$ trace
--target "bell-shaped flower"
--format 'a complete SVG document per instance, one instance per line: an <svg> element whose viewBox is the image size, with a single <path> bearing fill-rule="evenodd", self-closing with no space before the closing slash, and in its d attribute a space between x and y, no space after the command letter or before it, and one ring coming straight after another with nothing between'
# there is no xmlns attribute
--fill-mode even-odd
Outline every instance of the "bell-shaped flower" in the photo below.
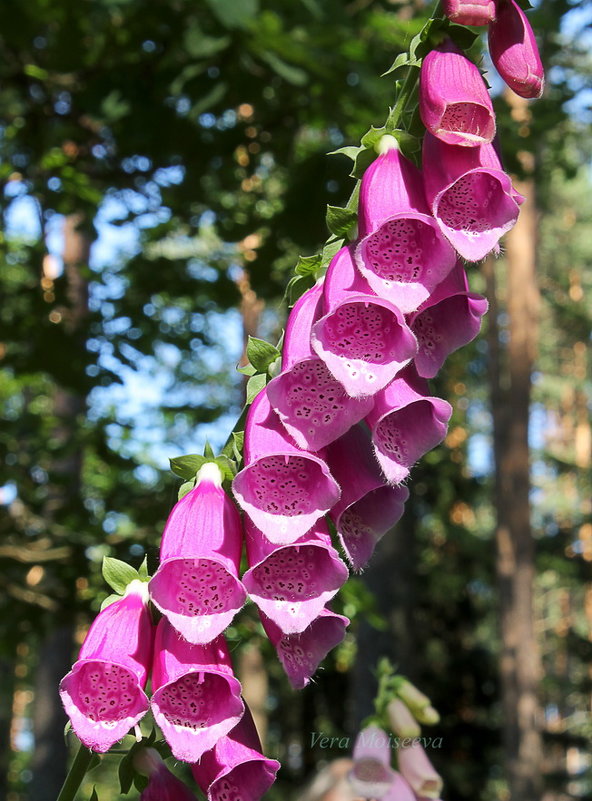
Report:
<svg viewBox="0 0 592 801"><path fill-rule="evenodd" d="M427 54L422 63L419 84L419 108L422 121L431 133L448 144L472 147L492 141L496 131L495 115L489 93L478 68L448 39Z"/></svg>
<svg viewBox="0 0 592 801"><path fill-rule="evenodd" d="M489 25L495 18L495 0L443 0L442 7L445 15L451 22L462 25L481 26Z"/></svg>
<svg viewBox="0 0 592 801"><path fill-rule="evenodd" d="M365 171L361 184L359 208L360 233L361 239L355 251L355 262L362 275L376 294L394 304L404 313L412 312L426 299L437 284L441 282L455 263L454 251L442 235L426 204L420 170L400 153L396 146L389 147L388 139L397 145L393 137L383 137L384 147L388 147Z"/></svg>
<svg viewBox="0 0 592 801"><path fill-rule="evenodd" d="M341 249L332 260L326 276L324 287L324 302L325 314L313 325L311 339L312 348L343 387L349 396L356 398L370 396L387 385L402 367L408 363L417 350L417 344L400 310L390 302L377 296L355 268L352 253L352 245ZM360 403L370 410L372 401L366 400Z"/></svg>
<svg viewBox="0 0 592 801"><path fill-rule="evenodd" d="M387 792L383 797L383 801L421 801L415 794L408 783L399 772L393 770L393 777L392 782Z"/></svg>
<svg viewBox="0 0 592 801"><path fill-rule="evenodd" d="M409 324L418 341L418 352L414 359L414 363L419 375L425 378L433 378L438 372L449 354L472 341L480 330L482 317L487 312L488 302L483 296L469 291L466 273L461 263L457 262L456 266L417 311L409 316Z"/></svg>
<svg viewBox="0 0 592 801"><path fill-rule="evenodd" d="M514 0L496 0L496 20L489 26L488 33L490 54L493 62L501 77L514 92L524 98L539 98L544 90L544 71L533 30L524 12Z"/></svg>
<svg viewBox="0 0 592 801"><path fill-rule="evenodd" d="M349 624L349 619L324 608L303 632L295 634L287 634L277 625L262 613L260 615L263 627L276 652L291 685L295 689L302 689L310 683L311 678L329 652L343 641L346 629Z"/></svg>
<svg viewBox="0 0 592 801"><path fill-rule="evenodd" d="M144 691L152 656L153 628L149 614L147 584L135 579L128 585L124 597L103 609L90 627L73 668L61 681L59 690L62 702L76 734L83 744L94 751L104 752L125 735L148 711L149 703Z"/></svg>
<svg viewBox="0 0 592 801"><path fill-rule="evenodd" d="M326 448L323 455L336 479L342 487L342 496L329 513L335 525L347 559L355 570L359 571L366 565L373 553L377 543L388 530L401 518L409 492L405 487L393 487L387 483L375 457L369 432L363 425L357 425L338 440Z"/></svg>
<svg viewBox="0 0 592 801"><path fill-rule="evenodd" d="M247 556L250 569L243 575L243 582L251 598L263 613L272 620L286 634L301 633L320 614L326 603L330 601L348 578L348 570L333 547L326 522L320 518L308 532L292 544L279 546L271 544L252 523L246 521Z"/></svg>
<svg viewBox="0 0 592 801"><path fill-rule="evenodd" d="M259 801L273 784L280 765L276 760L266 758L262 753L262 747L249 709L246 707L241 722L225 736L220 738L212 749L205 753L197 763L191 766L192 773L198 785L207 796L207 801Z"/></svg>
<svg viewBox="0 0 592 801"><path fill-rule="evenodd" d="M504 172L494 145L486 144L471 148L448 145L426 131L423 148L424 178L427 198L440 229L461 256L470 261L477 261L483 258L496 247L501 236L513 227L518 217L519 205L525 199L513 189L509 176Z"/></svg>
<svg viewBox="0 0 592 801"><path fill-rule="evenodd" d="M444 439L452 412L451 405L442 399L428 395L429 390L426 382L418 376L412 368L406 368L389 386L375 397L375 406L367 421L372 431L372 438L376 456L388 481L394 484L398 484L407 478L412 467L422 455L438 445Z"/></svg>
<svg viewBox="0 0 592 801"><path fill-rule="evenodd" d="M159 753L153 748L148 747L139 749L134 755L133 760L134 768L144 775L148 777L148 783L140 796L140 801L196 801L196 796L182 781L169 771Z"/></svg>
<svg viewBox="0 0 592 801"><path fill-rule="evenodd" d="M418 742L397 751L398 766L402 775L417 796L426 799L438 799L440 795L443 785L442 779L436 771L427 756L423 747Z"/></svg>
<svg viewBox="0 0 592 801"><path fill-rule="evenodd" d="M156 721L176 758L188 762L195 762L238 723L243 714L244 705L241 699L241 685L234 675L226 641L222 635L212 642L201 645L190 644L179 635L166 618L162 618L157 627L152 678L153 695L151 701L152 712Z"/></svg>
<svg viewBox="0 0 592 801"><path fill-rule="evenodd" d="M170 514L165 527L160 548L160 565L149 585L151 600L177 630L191 643L206 643L214 639L226 628L245 601L246 593L238 577L242 545L241 521L235 505L222 489L222 476L216 463L204 463L197 476L197 485L176 504Z"/></svg>
<svg viewBox="0 0 592 801"><path fill-rule="evenodd" d="M293 542L305 534L338 500L340 491L326 464L318 457L295 446L286 433L277 415L272 409L266 392L262 390L252 403L246 421L244 447L245 466L236 476L233 483L233 491L238 503L251 520L272 543L285 544Z"/></svg>
<svg viewBox="0 0 592 801"><path fill-rule="evenodd" d="M299 447L313 451L317 451L340 436L354 424L365 417L373 403L368 399L358 400L349 396L337 377L332 374L323 360L313 353L311 346L311 327L320 314L322 301L322 284L319 283L300 298L294 306L289 316L283 344L282 372L267 385L269 402L278 415L283 425Z"/></svg>
<svg viewBox="0 0 592 801"><path fill-rule="evenodd" d="M380 799L384 797L389 790L394 779L394 772L390 766L392 752L389 736L381 729L375 726L371 726L362 730L358 735L354 744L353 757L353 766L350 776L350 782L356 792L364 798Z"/></svg>

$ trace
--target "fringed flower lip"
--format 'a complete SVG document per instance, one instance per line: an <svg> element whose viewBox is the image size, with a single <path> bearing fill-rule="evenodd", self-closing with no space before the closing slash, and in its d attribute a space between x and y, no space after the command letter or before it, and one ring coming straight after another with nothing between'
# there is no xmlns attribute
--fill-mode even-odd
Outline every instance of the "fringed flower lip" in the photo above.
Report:
<svg viewBox="0 0 592 801"><path fill-rule="evenodd" d="M160 549L160 566L149 584L151 600L188 642L195 643L206 643L216 638L227 627L246 600L246 591L238 577L242 543L242 528L238 511L222 487L222 476L216 463L205 463L198 473L196 486L173 507L165 526Z"/></svg>
<svg viewBox="0 0 592 801"><path fill-rule="evenodd" d="M455 253L440 231L438 225L431 215L425 198L421 171L401 154L393 138L385 136L382 141L392 139L394 145L381 154L363 174L360 192L360 240L354 252L354 258L358 269L376 294L394 304L403 313L412 312L427 299L436 285L442 281L455 263Z"/></svg>
<svg viewBox="0 0 592 801"><path fill-rule="evenodd" d="M266 392L262 390L253 402L246 420L244 453L245 466L234 479L233 490L237 502L255 525L272 543L285 544L293 542L302 536L333 506L340 496L340 489L323 460L313 454L298 448L290 439L272 408Z"/></svg>
<svg viewBox="0 0 592 801"><path fill-rule="evenodd" d="M246 529L248 562L250 567L243 577L243 581L251 598L263 613L269 618L286 634L296 634L306 629L335 595L348 578L348 570L333 547L326 522L322 519L317 521L311 530L292 544L280 546L273 545L251 524L247 523Z"/></svg>
<svg viewBox="0 0 592 801"><path fill-rule="evenodd" d="M149 709L149 702L144 692L152 655L153 628L147 606L148 600L147 584L136 579L129 584L124 597L103 609L90 627L73 668L60 682L60 696L75 733L84 745L97 752L105 752L135 726Z"/></svg>
<svg viewBox="0 0 592 801"><path fill-rule="evenodd" d="M369 431L364 425L358 425L324 450L323 455L333 473L343 489L341 498L329 513L336 527L347 560L357 572L362 570L370 559L378 542L401 517L409 494L407 488L388 484L374 454Z"/></svg>
<svg viewBox="0 0 592 801"><path fill-rule="evenodd" d="M244 705L241 699L241 685L234 675L227 645L223 635L208 644L197 645L189 643L180 636L166 618L162 618L157 627L152 678L153 693L151 701L152 712L156 721L176 758L188 762L197 762L204 752L214 747L217 741L237 725L244 712Z"/></svg>
<svg viewBox="0 0 592 801"><path fill-rule="evenodd" d="M417 349L416 339L407 325L400 309L387 300L378 297L354 266L353 247L349 246L341 249L332 260L324 283L324 314L312 327L311 342L313 350L323 361L331 373L340 383L349 396L356 398L368 398L387 385L415 354Z"/></svg>
<svg viewBox="0 0 592 801"><path fill-rule="evenodd" d="M442 442L446 434L452 411L450 404L442 399L428 395L429 389L426 381L418 376L415 370L410 367L404 371L383 391L375 396L375 407L367 419L371 430L375 454L387 480L391 483L398 484L404 481L409 475L411 469L421 456Z"/></svg>

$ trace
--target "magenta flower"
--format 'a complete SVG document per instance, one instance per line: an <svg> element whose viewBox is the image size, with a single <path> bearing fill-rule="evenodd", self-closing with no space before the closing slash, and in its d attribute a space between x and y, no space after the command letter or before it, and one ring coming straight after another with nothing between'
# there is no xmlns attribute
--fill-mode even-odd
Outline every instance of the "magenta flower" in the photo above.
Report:
<svg viewBox="0 0 592 801"><path fill-rule="evenodd" d="M76 734L83 744L94 751L104 752L125 735L148 711L149 703L144 691L152 654L153 630L147 606L148 600L147 584L135 579L129 584L124 597L103 609L90 627L73 668L61 681L59 690L62 702Z"/></svg>
<svg viewBox="0 0 592 801"><path fill-rule="evenodd" d="M497 246L498 240L515 224L523 197L513 189L510 178L503 170L494 145L487 144L472 148L448 145L426 131L423 149L424 177L427 197L439 227L460 255L470 261L478 261Z"/></svg>
<svg viewBox="0 0 592 801"><path fill-rule="evenodd" d="M336 479L343 488L341 497L329 513L335 525L347 559L355 570L360 570L367 564L379 540L402 516L409 493L405 487L394 487L386 483L374 454L370 437L366 427L354 426L349 432L326 448L323 455Z"/></svg>
<svg viewBox="0 0 592 801"><path fill-rule="evenodd" d="M382 729L375 726L371 726L362 730L358 735L354 744L353 757L353 767L350 777L350 782L356 792L365 798L382 799L386 794L394 781L394 771L390 768L391 752L389 737Z"/></svg>
<svg viewBox="0 0 592 801"><path fill-rule="evenodd" d="M282 373L271 381L267 387L269 402L278 415L283 425L300 448L317 451L338 437L367 414L372 404L371 399L359 400L349 397L338 378L332 375L324 361L313 354L310 343L312 323L319 317L322 298L322 285L318 284L300 298L291 311L288 321L283 345Z"/></svg>
<svg viewBox="0 0 592 801"><path fill-rule="evenodd" d="M492 22L495 18L495 4L494 0L443 0L443 10L447 18L452 22L462 25L483 26Z"/></svg>
<svg viewBox="0 0 592 801"><path fill-rule="evenodd" d="M397 753L398 765L402 775L417 796L426 799L439 799L443 784L441 778L432 765L421 745L417 743L407 747L399 749Z"/></svg>
<svg viewBox="0 0 592 801"><path fill-rule="evenodd" d="M372 395L387 385L401 368L416 354L417 344L399 309L388 301L377 297L355 268L350 247L344 247L333 258L326 277L324 288L325 315L315 323L312 329L311 343L314 350L351 397L359 398ZM361 405L370 410L372 402L366 399Z"/></svg>
<svg viewBox="0 0 592 801"><path fill-rule="evenodd" d="M496 130L495 115L489 93L479 70L451 41L447 40L429 53L423 60L420 72L419 107L422 121L431 133L448 144L472 147L492 141Z"/></svg>
<svg viewBox="0 0 592 801"><path fill-rule="evenodd" d="M453 267L455 259L453 250L442 236L426 205L420 171L398 151L397 147L392 147L376 159L365 172L361 184L359 214L361 240L355 251L356 265L375 293L391 302L404 313L414 311Z"/></svg>
<svg viewBox="0 0 592 801"><path fill-rule="evenodd" d="M496 0L496 19L490 26L488 31L490 55L495 66L506 84L517 94L525 98L539 98L544 90L544 71L533 31L524 12L514 0Z"/></svg>
<svg viewBox="0 0 592 801"><path fill-rule="evenodd" d="M191 643L205 643L214 639L226 628L245 601L246 591L237 577L242 547L241 521L235 506L222 488L222 474L215 463L205 463L198 473L196 487L184 496L173 508L164 530L160 551L160 566L149 585L151 600L177 630Z"/></svg>
<svg viewBox="0 0 592 801"><path fill-rule="evenodd" d="M162 618L157 626L152 679L153 695L151 701L152 712L156 721L176 758L188 762L196 762L205 751L211 748L238 723L243 714L244 705L241 699L241 685L234 675L227 645L223 636L208 644L198 645L191 644L184 640L171 625L166 618Z"/></svg>
<svg viewBox="0 0 592 801"><path fill-rule="evenodd" d="M245 466L234 479L233 490L236 500L255 525L272 542L279 544L288 544L300 538L330 509L339 498L340 490L324 462L317 456L299 449L291 442L271 406L266 391L261 391L254 401L247 417L245 432L244 454Z"/></svg>
<svg viewBox="0 0 592 801"><path fill-rule="evenodd" d="M293 689L302 689L309 684L312 676L328 653L344 640L346 628L349 624L349 619L324 608L303 632L295 634L287 634L277 625L262 613L260 615L263 627L276 652Z"/></svg>
<svg viewBox="0 0 592 801"><path fill-rule="evenodd" d="M140 796L140 801L196 801L196 797L185 784L169 771L159 754L154 748L142 748L134 755L133 762L135 768L149 779L148 784Z"/></svg>
<svg viewBox="0 0 592 801"><path fill-rule="evenodd" d="M249 709L246 707L241 722L225 736L219 739L215 746L204 754L199 762L191 766L192 773L198 785L207 796L208 801L259 801L273 784L280 765L276 760L266 758L261 752L261 744Z"/></svg>
<svg viewBox="0 0 592 801"><path fill-rule="evenodd" d="M263 613L272 620L286 634L301 633L320 614L326 603L330 601L348 578L348 570L333 547L327 526L324 520L320 518L306 534L293 543L279 547L270 543L252 523L246 521L247 558L250 568L243 576L244 584L251 598Z"/></svg>
<svg viewBox="0 0 592 801"><path fill-rule="evenodd" d="M409 319L409 325L417 338L419 347L414 363L419 375L425 378L433 378L438 372L449 354L472 341L480 330L482 316L487 312L488 302L483 296L470 292L466 275L461 263L457 264L447 277L434 291L430 297Z"/></svg>
<svg viewBox="0 0 592 801"><path fill-rule="evenodd" d="M389 386L375 397L375 407L367 419L372 431L372 437L376 456L388 481L396 485L407 478L411 468L422 455L436 446L444 439L452 412L450 404L440 398L428 396L428 386L426 381L418 377L413 368L406 368Z"/></svg>

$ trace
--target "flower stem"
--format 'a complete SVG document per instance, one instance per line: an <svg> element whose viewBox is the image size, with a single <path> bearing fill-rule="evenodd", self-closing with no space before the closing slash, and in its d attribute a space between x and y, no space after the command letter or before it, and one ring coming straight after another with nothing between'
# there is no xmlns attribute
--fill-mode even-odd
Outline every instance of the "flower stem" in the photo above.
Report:
<svg viewBox="0 0 592 801"><path fill-rule="evenodd" d="M73 801L94 756L93 752L80 743L78 751L73 761L56 801Z"/></svg>

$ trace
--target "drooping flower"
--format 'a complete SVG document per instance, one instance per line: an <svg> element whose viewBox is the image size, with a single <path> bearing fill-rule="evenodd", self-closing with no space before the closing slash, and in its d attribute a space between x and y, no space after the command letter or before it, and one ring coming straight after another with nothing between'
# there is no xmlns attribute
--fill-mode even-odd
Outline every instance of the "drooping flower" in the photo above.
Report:
<svg viewBox="0 0 592 801"><path fill-rule="evenodd" d="M438 799L440 795L443 785L442 779L436 771L427 756L423 747L418 743L413 743L412 745L399 749L397 753L399 771L418 797L429 799Z"/></svg>
<svg viewBox="0 0 592 801"><path fill-rule="evenodd" d="M355 570L360 570L366 565L373 553L377 542L401 518L409 492L405 487L393 487L386 482L375 457L369 432L363 425L353 426L345 435L325 449L323 455L337 481L343 489L341 497L329 513L337 529L340 540L347 558Z"/></svg>
<svg viewBox="0 0 592 801"><path fill-rule="evenodd" d="M442 236L427 207L420 171L400 153L393 137L383 137L384 147L388 149L377 158L364 173L360 189L359 219L361 240L355 251L355 263L375 293L391 302L404 313L414 311L453 267L455 260L454 251Z"/></svg>
<svg viewBox="0 0 592 801"><path fill-rule="evenodd" d="M415 355L417 344L399 309L388 301L376 296L366 281L355 268L352 253L352 245L341 249L332 260L325 280L324 291L325 314L313 325L311 339L312 348L351 397L359 398L370 396L388 384L396 374ZM371 404L366 400L368 412Z"/></svg>
<svg viewBox="0 0 592 801"><path fill-rule="evenodd" d="M261 752L261 744L249 708L245 706L245 712L239 724L225 736L220 738L214 747L203 755L199 762L191 766L192 773L198 785L207 796L208 801L259 801L275 781L276 774L280 767L279 762L265 757Z"/></svg>
<svg viewBox="0 0 592 801"><path fill-rule="evenodd" d="M533 30L524 12L514 0L496 0L496 19L489 27L488 32L490 56L499 73L508 86L517 94L525 98L539 98L544 90L544 71Z"/></svg>
<svg viewBox="0 0 592 801"><path fill-rule="evenodd" d="M492 141L496 130L495 116L490 96L479 70L450 39L429 52L423 60L420 72L419 106L422 122L431 133L448 144L472 147Z"/></svg>
<svg viewBox="0 0 592 801"><path fill-rule="evenodd" d="M492 22L495 18L495 4L494 0L443 0L442 4L444 13L450 21L460 25L483 26Z"/></svg>
<svg viewBox="0 0 592 801"><path fill-rule="evenodd" d="M342 642L350 619L324 608L303 632L295 634L286 634L270 619L260 612L262 625L276 652L293 689L302 689L309 684L312 676L316 671L322 661L332 649Z"/></svg>
<svg viewBox="0 0 592 801"><path fill-rule="evenodd" d="M148 711L149 703L144 691L152 654L153 628L147 606L148 600L147 584L135 579L128 586L124 597L103 609L90 627L73 668L60 682L60 696L75 733L84 745L95 751L104 752L125 735Z"/></svg>
<svg viewBox="0 0 592 801"><path fill-rule="evenodd" d="M365 798L381 799L385 796L392 784L394 777L394 771L390 768L391 750L388 734L376 726L371 726L362 730L357 737L354 745L353 756L353 768L350 775L350 781L355 791Z"/></svg>
<svg viewBox="0 0 592 801"><path fill-rule="evenodd" d="M494 145L486 144L471 148L448 145L426 131L423 147L424 178L427 198L435 218L441 230L461 256L470 261L479 261L497 246L499 240L516 222L523 197L513 189L510 178L503 170Z"/></svg>
<svg viewBox="0 0 592 801"><path fill-rule="evenodd" d="M175 757L186 762L195 762L222 737L238 723L243 714L244 705L241 699L241 685L234 675L227 645L222 635L212 642L200 645L190 644L179 635L166 618L162 618L157 627L152 678L153 695L151 701L153 715Z"/></svg>
<svg viewBox="0 0 592 801"><path fill-rule="evenodd" d="M134 767L142 774L148 777L148 784L140 796L140 801L196 801L195 794L179 779L169 771L159 753L153 747L141 748L134 756L133 761Z"/></svg>
<svg viewBox="0 0 592 801"><path fill-rule="evenodd" d="M269 618L286 634L300 633L309 626L348 578L348 570L333 547L326 522L320 518L307 533L293 543L279 547L270 543L252 523L246 521L247 556L250 568L243 576L243 582L251 598L263 613Z"/></svg>
<svg viewBox="0 0 592 801"><path fill-rule="evenodd" d="M402 738L415 738L420 736L421 728L407 705L399 698L393 698L389 703L387 707L387 714L389 723L392 730L395 734Z"/></svg>
<svg viewBox="0 0 592 801"><path fill-rule="evenodd" d="M405 480L416 461L425 453L435 447L444 439L452 412L451 405L442 399L428 395L429 390L426 382L418 376L412 368L406 368L386 389L376 395L374 408L367 420L372 432L372 437L376 456L388 481L397 484Z"/></svg>
<svg viewBox="0 0 592 801"><path fill-rule="evenodd" d="M322 298L322 284L320 283L305 293L294 306L289 316L284 339L282 362L282 372L267 385L267 393L271 405L278 415L283 425L299 447L313 451L317 451L338 437L367 414L372 404L370 399L355 399L349 396L337 377L332 374L323 360L313 353L311 346L311 326L320 315Z"/></svg>
<svg viewBox="0 0 592 801"><path fill-rule="evenodd" d="M226 628L245 601L246 592L238 577L242 543L241 521L235 506L222 487L222 476L216 463L204 463L197 476L197 485L176 504L170 514L163 534L160 551L160 565L149 586L152 601L178 631L191 643L205 643L214 639Z"/></svg>
<svg viewBox="0 0 592 801"><path fill-rule="evenodd" d="M245 430L244 454L245 466L236 476L233 483L233 491L238 503L254 524L272 542L279 544L291 543L303 536L334 504L339 498L340 490L324 462L315 455L299 449L292 443L271 406L266 392L262 391L254 400L248 413Z"/></svg>
<svg viewBox="0 0 592 801"><path fill-rule="evenodd" d="M482 318L488 307L487 300L481 295L470 292L466 275L461 263L457 262L456 266L417 311L409 316L409 324L418 341L418 352L414 359L414 363L419 375L425 378L433 378L438 372L449 354L471 341L479 332Z"/></svg>

